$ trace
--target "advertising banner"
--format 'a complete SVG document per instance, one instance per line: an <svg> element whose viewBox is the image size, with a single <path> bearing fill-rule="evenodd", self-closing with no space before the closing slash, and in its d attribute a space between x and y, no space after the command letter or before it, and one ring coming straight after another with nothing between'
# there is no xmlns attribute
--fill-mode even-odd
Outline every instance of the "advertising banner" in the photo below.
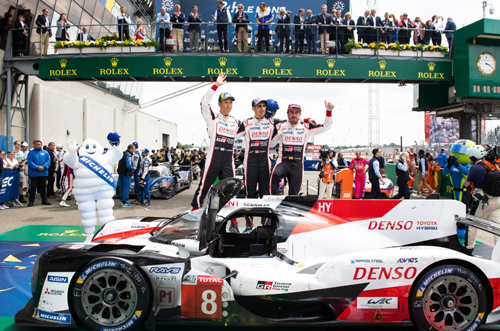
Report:
<svg viewBox="0 0 500 331"><path fill-rule="evenodd" d="M425 142L430 143L453 143L458 140L459 130L459 123L457 119L452 118L448 118L438 117L433 113L426 113L425 116Z"/></svg>
<svg viewBox="0 0 500 331"><path fill-rule="evenodd" d="M322 145L318 145L308 144L306 147L305 156L308 157L312 157L319 158L319 154L322 148Z"/></svg>
<svg viewBox="0 0 500 331"><path fill-rule="evenodd" d="M0 204L9 201L14 200L18 198L20 193L20 177L18 168L14 170L12 169L4 169L2 173L2 186L0 190Z"/></svg>

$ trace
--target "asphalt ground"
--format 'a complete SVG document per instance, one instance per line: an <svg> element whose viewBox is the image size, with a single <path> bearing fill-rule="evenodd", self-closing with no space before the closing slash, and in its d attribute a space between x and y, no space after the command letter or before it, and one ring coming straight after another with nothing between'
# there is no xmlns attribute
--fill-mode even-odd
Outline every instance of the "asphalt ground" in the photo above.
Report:
<svg viewBox="0 0 500 331"><path fill-rule="evenodd" d="M48 200L53 204L50 206L41 205L41 199L38 194L33 207L22 206L17 206L4 210L0 210L0 234L27 225L80 225L81 218L74 199L67 202L71 207L61 207L56 197ZM183 190L170 199L152 199L151 206L144 207L135 205L129 208L125 208L121 207L119 200L115 198L115 204L113 209L115 218L121 218L135 216L145 216L170 217L191 209L190 204L200 180L192 182L191 188ZM318 172L307 171L304 175L302 189L301 193L313 195L317 194L318 184L317 185ZM493 246L494 242L493 235L482 231L478 231L477 241ZM132 197L129 202L133 201Z"/></svg>

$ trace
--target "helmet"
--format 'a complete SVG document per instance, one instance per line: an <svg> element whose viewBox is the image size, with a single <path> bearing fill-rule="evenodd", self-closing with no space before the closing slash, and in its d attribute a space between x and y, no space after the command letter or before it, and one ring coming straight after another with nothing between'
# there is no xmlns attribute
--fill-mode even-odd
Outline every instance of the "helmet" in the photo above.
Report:
<svg viewBox="0 0 500 331"><path fill-rule="evenodd" d="M480 159L484 158L487 154L488 153L485 148L481 145L477 145L470 147L467 151L467 155L470 157L475 157L476 159Z"/></svg>
<svg viewBox="0 0 500 331"><path fill-rule="evenodd" d="M279 108L278 102L272 99L268 99L267 102L267 108L265 117L268 118L272 118L276 113Z"/></svg>

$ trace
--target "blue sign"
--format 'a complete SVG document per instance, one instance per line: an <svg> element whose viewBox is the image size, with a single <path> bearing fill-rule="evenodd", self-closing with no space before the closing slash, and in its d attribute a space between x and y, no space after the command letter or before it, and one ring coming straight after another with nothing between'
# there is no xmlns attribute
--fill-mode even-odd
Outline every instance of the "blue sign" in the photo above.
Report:
<svg viewBox="0 0 500 331"><path fill-rule="evenodd" d="M2 183L0 191L0 203L3 203L9 201L18 199L20 192L20 180L19 169L4 169L2 173L1 180L2 178Z"/></svg>
<svg viewBox="0 0 500 331"><path fill-rule="evenodd" d="M278 42L275 30L276 24L278 20L277 16L282 8L293 13L293 16L298 15L299 9L312 10L314 15L321 13L321 6L326 3L328 7L328 12L331 13L332 9L341 10L343 15L350 10L350 0L311 0L307 1L301 0L269 0L264 2L271 10L274 20L270 30L273 45ZM173 0L160 0L156 2L156 13L160 12L161 7L165 7L167 12L171 15L174 11L174 4L180 4L182 13L188 18L193 6L198 6L198 11L204 23L213 23L212 15L214 15L217 8L215 0L202 1L196 0L179 0L174 2ZM256 23L256 14L259 8L260 1L251 0L241 0L237 1L223 1L226 8L228 8L232 18L237 11L238 4L243 4L244 10L248 15L251 23ZM216 24L202 24L201 35L205 37L201 44L214 50L218 42ZM236 45L236 36L234 33L234 24L228 25L228 42L232 45ZM185 30L184 41L184 50L189 49L189 35L187 32L187 22L184 29ZM252 39L255 39L257 33L251 32ZM249 25L254 31L256 26ZM159 32L157 28L157 36L159 36ZM294 37L292 32L292 39Z"/></svg>

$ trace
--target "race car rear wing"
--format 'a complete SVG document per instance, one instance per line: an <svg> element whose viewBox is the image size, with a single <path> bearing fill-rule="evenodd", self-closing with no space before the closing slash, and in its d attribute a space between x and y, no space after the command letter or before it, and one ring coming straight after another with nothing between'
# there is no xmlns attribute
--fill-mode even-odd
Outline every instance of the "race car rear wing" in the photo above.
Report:
<svg viewBox="0 0 500 331"><path fill-rule="evenodd" d="M455 218L457 222L488 232L495 235L500 236L500 224L492 221L475 216L470 215L466 215L466 217L457 217ZM500 240L498 240L493 250L491 260L500 262Z"/></svg>

